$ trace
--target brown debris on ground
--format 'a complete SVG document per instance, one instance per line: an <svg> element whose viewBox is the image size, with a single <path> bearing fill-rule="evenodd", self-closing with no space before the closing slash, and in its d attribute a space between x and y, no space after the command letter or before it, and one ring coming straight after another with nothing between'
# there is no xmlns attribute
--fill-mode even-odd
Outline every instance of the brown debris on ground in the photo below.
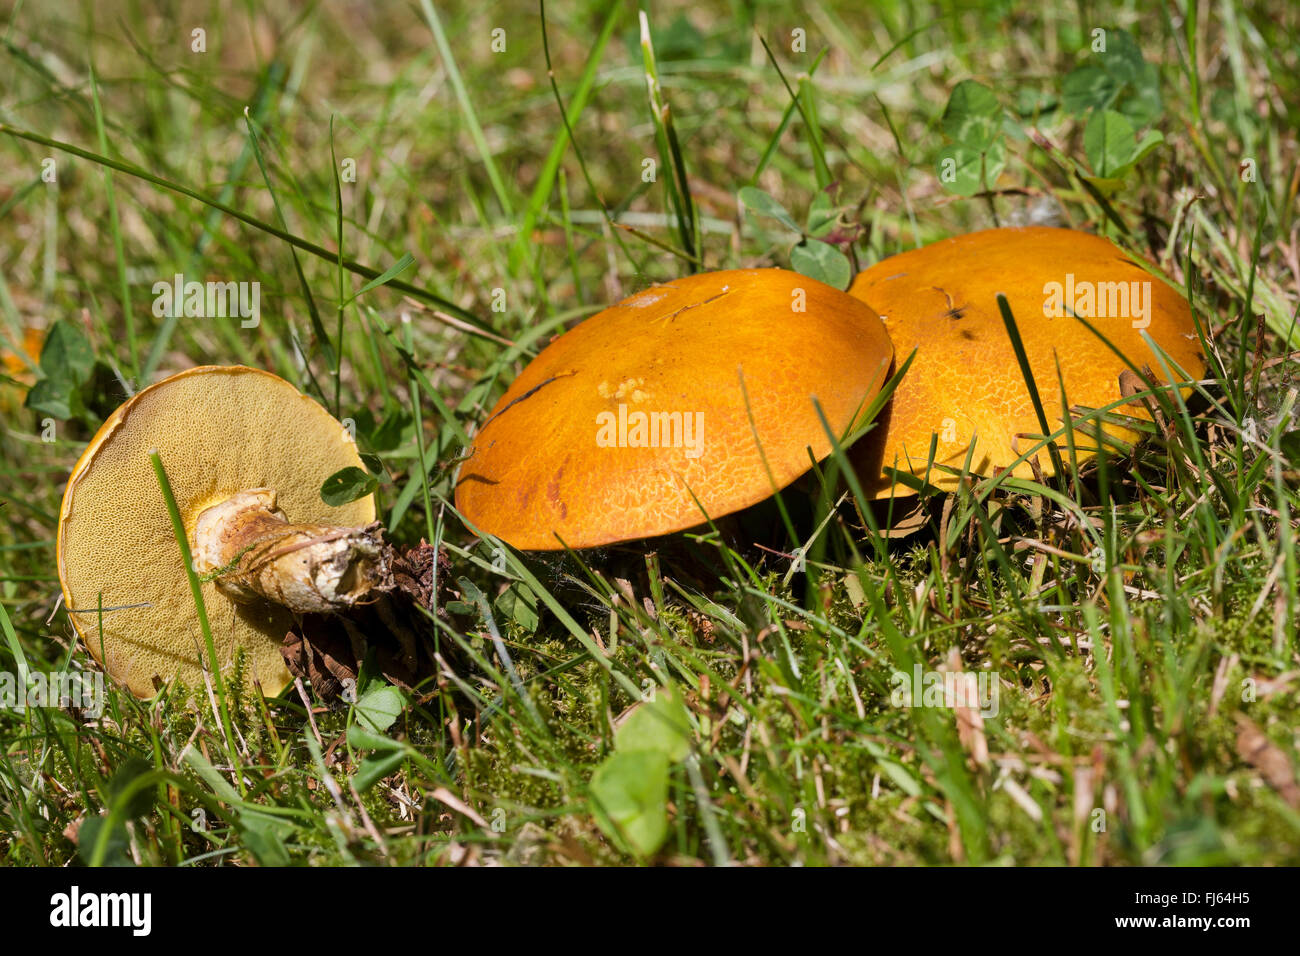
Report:
<svg viewBox="0 0 1300 956"><path fill-rule="evenodd" d="M286 634L280 652L291 674L308 681L319 698L330 704L354 692L361 661L372 651L380 673L390 682L408 691L436 673L434 654L435 626L427 613L446 619L445 602L459 598L451 586L451 567L446 552L422 541L404 553L391 555L392 587L372 602L344 614L301 615L296 628Z"/></svg>

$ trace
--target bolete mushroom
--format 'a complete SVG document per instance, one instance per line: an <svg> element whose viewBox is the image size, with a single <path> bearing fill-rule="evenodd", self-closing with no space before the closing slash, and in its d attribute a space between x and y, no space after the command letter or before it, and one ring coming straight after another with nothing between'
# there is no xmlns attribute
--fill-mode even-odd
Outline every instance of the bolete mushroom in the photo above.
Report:
<svg viewBox="0 0 1300 956"><path fill-rule="evenodd" d="M386 576L388 555L374 525L375 503L370 495L337 507L326 506L319 493L325 477L362 462L346 430L319 404L276 375L250 368L207 366L183 371L139 392L109 416L74 467L63 497L57 536L57 564L65 602L80 639L106 670L141 698L155 694L155 679L179 678L201 687L204 650L194 600L150 453L157 452L166 471L193 554L220 667L230 667L240 649L247 653L248 673L268 694L277 694L290 679L278 648L298 613L339 610L363 600Z"/></svg>
<svg viewBox="0 0 1300 956"><path fill-rule="evenodd" d="M706 273L651 286L577 325L545 348L508 388L477 433L458 474L456 507L476 526L523 550L585 548L676 532L751 506L790 484L833 449L812 399L816 396L836 437L849 433L883 384L893 353L877 312L839 290L787 270L761 269Z"/></svg>
<svg viewBox="0 0 1300 956"><path fill-rule="evenodd" d="M881 416L881 425L854 448L853 459L867 495L878 498L911 494L914 489L894 483L884 468L909 473L943 490L954 489L972 443L971 473L985 477L1008 467L1041 440L1042 430L996 298L999 292L1006 295L1051 429L1061 428L1069 405L1101 408L1126 396L1120 377L1132 374L1125 362L1079 319L1085 319L1138 369L1149 368L1154 382L1170 382L1142 334L1143 329L1175 363L1193 377L1203 374L1205 362L1188 302L1174 287L1154 276L1106 238L1077 231L1046 227L996 228L952 238L886 258L857 275L849 293L872 304L888 328L900 364L916 349L915 357ZM1094 457L1099 442L1080 427L1073 431L1078 462ZM1116 423L1089 421L1089 427L1128 443L1138 434ZM1133 418L1150 418L1144 407L1136 402L1111 411ZM1036 461L1046 476L1055 471L1049 455L1040 448ZM1029 459L1011 468L1016 477L1033 477ZM933 463L929 462L931 436L938 438Z"/></svg>

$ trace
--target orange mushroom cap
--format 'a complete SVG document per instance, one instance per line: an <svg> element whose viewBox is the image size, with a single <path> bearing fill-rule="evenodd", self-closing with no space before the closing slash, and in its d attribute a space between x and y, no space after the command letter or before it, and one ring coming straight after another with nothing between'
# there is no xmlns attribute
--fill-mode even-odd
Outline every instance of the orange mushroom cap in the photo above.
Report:
<svg viewBox="0 0 1300 956"><path fill-rule="evenodd" d="M1205 363L1189 304L1175 288L1153 275L1107 239L1078 231L1044 227L988 229L941 241L882 260L857 276L849 293L874 305L888 329L900 365L916 349L916 355L881 418L881 425L854 448L853 456L866 493L877 498L913 492L881 471L884 467L914 474L945 490L956 488L958 477L941 466L961 471L972 441L971 473L984 476L1006 468L1040 441L1042 430L997 303L998 292L1007 296L1051 430L1064 424L1065 405L1099 408L1123 398L1119 377L1129 366L1076 317L1084 318L1137 368L1149 367L1154 382L1170 382L1141 332L1145 331L1174 362L1194 377L1204 373ZM1074 438L1079 462L1095 456L1097 441L1076 428ZM1138 434L1113 423L1103 423L1102 432L1131 443ZM1136 403L1111 411L1137 418L1150 416ZM1053 464L1045 448L1036 455L1043 474L1053 474ZM1028 459L1012 469L1017 477L1033 477ZM934 463L929 462L931 436L938 436Z"/></svg>
<svg viewBox="0 0 1300 956"><path fill-rule="evenodd" d="M457 480L456 505L479 528L527 551L590 547L684 530L716 517L749 507L785 487L810 468L809 452L820 461L833 449L812 400L815 395L837 437L848 433L882 385L893 353L877 312L841 291L791 271L765 269L706 273L650 287L579 324L546 347L507 390L477 434Z"/></svg>

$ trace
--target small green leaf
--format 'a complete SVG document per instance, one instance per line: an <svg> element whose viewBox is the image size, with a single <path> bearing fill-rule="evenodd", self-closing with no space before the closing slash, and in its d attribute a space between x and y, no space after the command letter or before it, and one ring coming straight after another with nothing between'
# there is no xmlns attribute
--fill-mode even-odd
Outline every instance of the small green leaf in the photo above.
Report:
<svg viewBox="0 0 1300 956"><path fill-rule="evenodd" d="M847 257L834 246L818 240L811 239L794 246L790 255L791 267L799 273L841 290L846 288L851 277L851 265Z"/></svg>
<svg viewBox="0 0 1300 956"><path fill-rule="evenodd" d="M1137 43L1127 31L1110 28L1107 32L1107 50L1103 53L1098 53L1096 58L1104 70L1120 84L1137 86L1143 80L1144 68L1148 66Z"/></svg>
<svg viewBox="0 0 1300 956"><path fill-rule="evenodd" d="M401 409L395 408L369 434L369 444L374 450L382 452L394 450L401 444L404 434L411 426L413 422L412 416Z"/></svg>
<svg viewBox="0 0 1300 956"><path fill-rule="evenodd" d="M1084 149L1090 165L1096 175L1103 178L1115 177L1120 169L1129 164L1136 150L1136 141L1132 125L1122 114L1112 110L1095 111L1089 119L1084 134Z"/></svg>
<svg viewBox="0 0 1300 956"><path fill-rule="evenodd" d="M1008 140L1015 143L1028 143L1030 138L1021 120L1009 114L1004 114L1001 131L1003 136Z"/></svg>
<svg viewBox="0 0 1300 956"><path fill-rule="evenodd" d="M68 321L60 320L55 323L46 338L40 355L40 368L45 378L72 386L79 386L88 378L94 365L94 354L91 345L80 329Z"/></svg>
<svg viewBox="0 0 1300 956"><path fill-rule="evenodd" d="M53 325L43 344L39 363L42 377L29 391L24 402L25 406L36 413L62 419L78 417L86 408L79 389L90 379L95 363L92 347L79 328L68 321L60 320Z"/></svg>
<svg viewBox="0 0 1300 956"><path fill-rule="evenodd" d="M1130 160L1130 164L1135 164L1160 145L1164 143L1164 137L1159 131L1149 130L1137 144Z"/></svg>
<svg viewBox="0 0 1300 956"><path fill-rule="evenodd" d="M668 688L656 688L654 697L649 701L636 705L615 732L615 748L620 751L651 750L661 752L672 763L680 762L689 754L692 735L692 728L686 708L679 698Z"/></svg>
<svg viewBox="0 0 1300 956"><path fill-rule="evenodd" d="M243 843L261 866L274 867L287 867L292 860L283 841L282 831L292 832L293 826L266 817L243 813L239 819L239 831Z"/></svg>
<svg viewBox="0 0 1300 956"><path fill-rule="evenodd" d="M28 392L24 404L26 408L40 415L46 415L58 419L69 419L73 417L72 403L77 392L68 383L49 378L45 378L36 382Z"/></svg>
<svg viewBox="0 0 1300 956"><path fill-rule="evenodd" d="M765 192L754 187L746 186L739 189L738 198L741 203L757 214L777 221L795 233L802 233L800 228L782 204Z"/></svg>
<svg viewBox="0 0 1300 956"><path fill-rule="evenodd" d="M530 634L535 631L539 622L539 616L537 608L537 598L527 586L521 582L514 582L493 602L499 613L512 619Z"/></svg>
<svg viewBox="0 0 1300 956"><path fill-rule="evenodd" d="M363 759L353 777L353 783L359 793L364 793L381 780L396 771L406 759L407 755L404 751L399 751L369 756Z"/></svg>
<svg viewBox="0 0 1300 956"><path fill-rule="evenodd" d="M109 805L115 804L121 799L129 784L138 777L153 770L153 765L148 761L138 757L127 757L116 769L107 786ZM137 790L129 796L123 812L126 819L136 819L148 813L154 806L156 791L153 786L146 786Z"/></svg>
<svg viewBox="0 0 1300 956"><path fill-rule="evenodd" d="M668 833L667 804L669 765L667 757L659 751L631 750L612 753L596 770L590 782L589 795L592 810L599 827L618 845L642 858L652 856L663 843Z"/></svg>
<svg viewBox="0 0 1300 956"><path fill-rule="evenodd" d="M1157 120L1163 114L1163 105L1159 87L1159 74L1154 64L1144 64L1137 80L1128 90L1118 108L1138 127L1149 125Z"/></svg>
<svg viewBox="0 0 1300 956"><path fill-rule="evenodd" d="M995 183L1005 165L1005 146L999 141L982 154L961 144L949 144L939 152L938 175L944 188L958 195L970 197Z"/></svg>
<svg viewBox="0 0 1300 956"><path fill-rule="evenodd" d="M378 487L378 478L355 466L349 466L329 476L323 483L320 492L323 502L332 507L337 507L359 499L373 492Z"/></svg>
<svg viewBox="0 0 1300 956"><path fill-rule="evenodd" d="M1155 65L1144 61L1139 46L1129 34L1122 30L1112 29L1107 31L1107 49L1092 56L1087 63L1070 72L1063 82L1063 104L1066 110L1080 117L1089 111L1111 109L1126 116L1136 128L1149 125L1159 118L1163 110L1159 86L1159 72Z"/></svg>
<svg viewBox="0 0 1300 956"><path fill-rule="evenodd" d="M924 791L913 775L909 772L907 768L897 762L882 758L877 761L877 765L884 773L892 781L906 794L913 797L920 797Z"/></svg>
<svg viewBox="0 0 1300 956"><path fill-rule="evenodd" d="M1058 104L1056 95L1049 91L1021 85L1016 91L1015 113L1022 118L1033 118L1041 116L1057 108Z"/></svg>
<svg viewBox="0 0 1300 956"><path fill-rule="evenodd" d="M1063 83L1062 103L1066 111L1080 117L1090 109L1104 109L1110 105L1120 90L1120 83L1104 70L1096 66L1087 65L1076 68L1068 74Z"/></svg>
<svg viewBox="0 0 1300 956"><path fill-rule="evenodd" d="M78 853L84 863L92 863L100 832L109 823L106 816L88 815L82 822L77 832ZM105 866L126 867L134 866L133 862L127 854L128 838L124 823L119 822L112 830L107 840L106 850L102 861Z"/></svg>
<svg viewBox="0 0 1300 956"><path fill-rule="evenodd" d="M383 682L375 682L360 697L354 706L356 716L363 726L375 732L381 732L388 729L398 719L406 703L404 695L397 688Z"/></svg>
<svg viewBox="0 0 1300 956"><path fill-rule="evenodd" d="M1000 104L992 90L972 80L965 80L958 84L952 91L942 119L943 130L950 139L981 152L985 151L997 140L1000 127Z"/></svg>

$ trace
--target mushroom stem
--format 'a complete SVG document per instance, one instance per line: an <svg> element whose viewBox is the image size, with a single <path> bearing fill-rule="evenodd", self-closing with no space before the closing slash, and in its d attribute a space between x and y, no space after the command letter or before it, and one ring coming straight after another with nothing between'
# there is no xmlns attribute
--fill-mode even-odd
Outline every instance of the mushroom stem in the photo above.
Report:
<svg viewBox="0 0 1300 956"><path fill-rule="evenodd" d="M364 527L337 527L315 524L291 524L277 506L277 491L266 488L245 490L199 513L194 530L194 564L198 574L215 574L216 585L233 600L247 604L264 598L298 613L326 613L340 611L373 598L371 593L391 589L390 548L381 540L378 522Z"/></svg>

